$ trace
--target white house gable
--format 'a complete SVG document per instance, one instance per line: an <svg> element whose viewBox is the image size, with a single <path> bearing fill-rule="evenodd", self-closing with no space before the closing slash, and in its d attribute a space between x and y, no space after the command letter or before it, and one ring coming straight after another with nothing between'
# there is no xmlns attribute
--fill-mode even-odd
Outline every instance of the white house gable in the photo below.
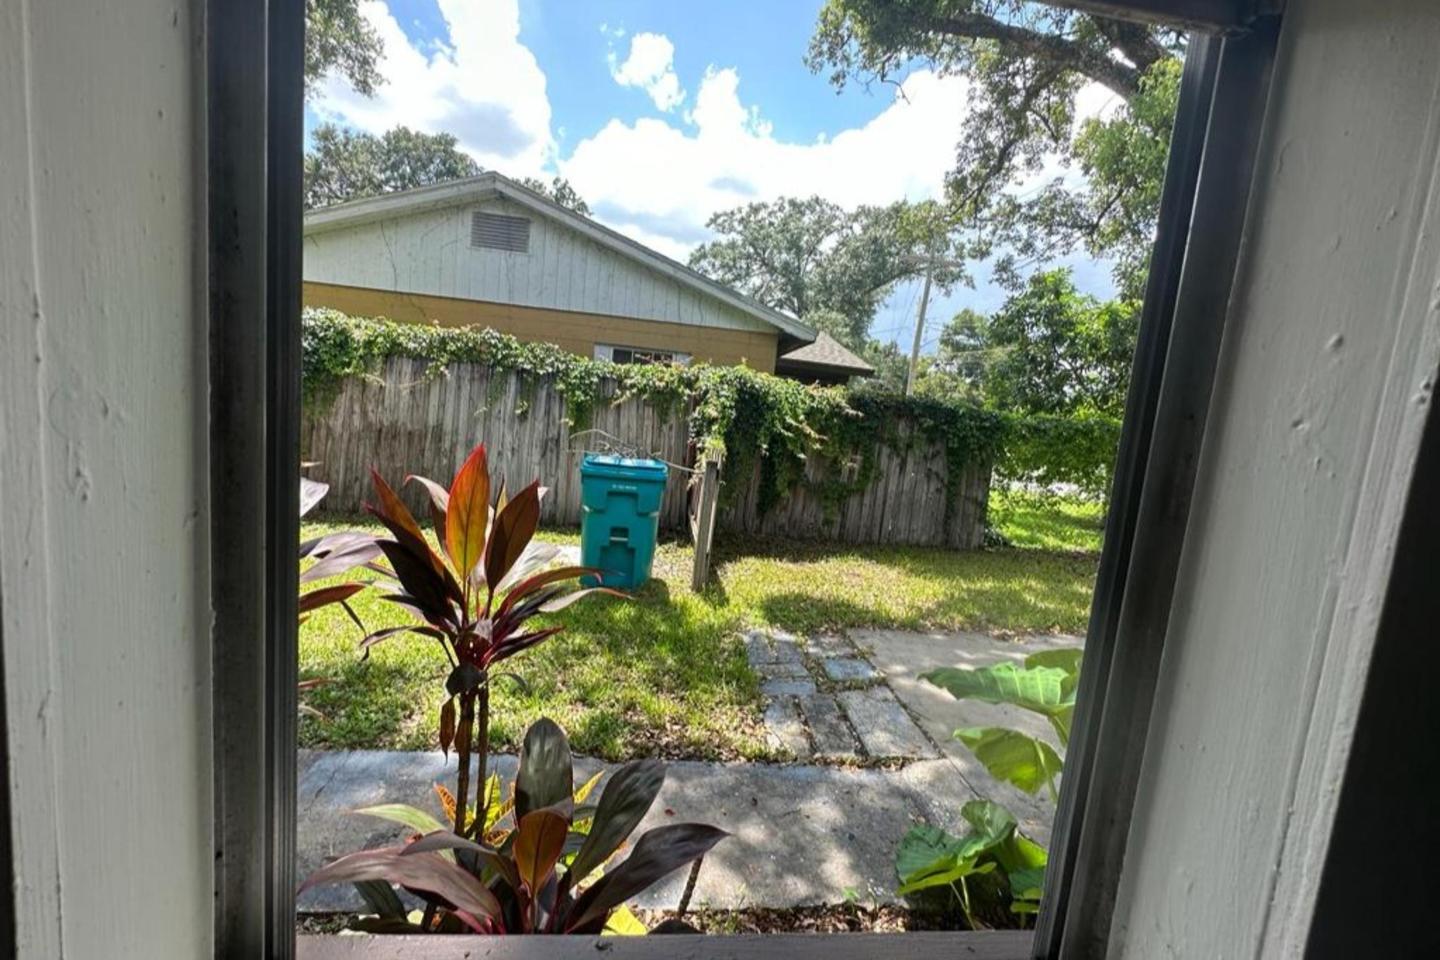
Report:
<svg viewBox="0 0 1440 960"><path fill-rule="evenodd" d="M629 256L604 246L570 226L498 195L463 204L401 213L397 216L306 235L303 278L308 281L712 327L765 332L774 331L773 325Z"/></svg>

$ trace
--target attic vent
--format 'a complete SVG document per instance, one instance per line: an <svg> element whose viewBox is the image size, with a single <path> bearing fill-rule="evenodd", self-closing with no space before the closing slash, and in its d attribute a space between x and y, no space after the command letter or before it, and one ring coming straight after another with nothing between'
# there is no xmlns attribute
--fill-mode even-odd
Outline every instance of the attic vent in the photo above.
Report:
<svg viewBox="0 0 1440 960"><path fill-rule="evenodd" d="M471 247L486 248L511 252L528 253L531 220L525 218L475 211L472 216Z"/></svg>

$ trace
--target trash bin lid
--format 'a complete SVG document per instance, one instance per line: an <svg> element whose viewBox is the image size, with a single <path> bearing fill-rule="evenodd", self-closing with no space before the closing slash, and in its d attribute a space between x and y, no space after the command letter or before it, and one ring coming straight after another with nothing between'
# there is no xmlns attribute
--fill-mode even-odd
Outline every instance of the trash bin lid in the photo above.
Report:
<svg viewBox="0 0 1440 960"><path fill-rule="evenodd" d="M636 480L664 481L668 473L668 468L665 462L648 458L630 458L613 455L587 454L582 462L580 470L583 476L602 476Z"/></svg>

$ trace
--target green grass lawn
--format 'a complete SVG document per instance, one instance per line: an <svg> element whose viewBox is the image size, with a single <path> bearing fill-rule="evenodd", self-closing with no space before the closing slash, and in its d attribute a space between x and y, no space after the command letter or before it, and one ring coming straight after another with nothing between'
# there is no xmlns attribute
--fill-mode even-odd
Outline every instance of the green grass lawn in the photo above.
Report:
<svg viewBox="0 0 1440 960"><path fill-rule="evenodd" d="M799 633L858 626L973 629L1000 633L1084 630L1096 566L1093 554L1014 549L959 552L921 548L845 547L720 540L711 584L699 596L689 589L691 549L686 542L662 542L657 554L653 579L630 600L591 596L553 617L566 631L505 664L523 676L526 686L498 681L492 731L500 749L514 748L525 727L543 713L566 727L576 751L613 760L642 755L702 758L766 758L757 681L747 666L738 630L766 624ZM303 697L324 716L301 719L300 743L311 748L433 749L446 662L435 641L405 636L385 640L363 662L356 650L360 632L337 606L319 610L300 630L300 675L332 680ZM369 630L406 622L406 615L367 591L352 603ZM1027 514L1009 521L1013 530L1032 529L1035 539L1056 536ZM306 524L306 538L357 524ZM576 543L577 534L548 532L543 539ZM1007 531L1014 544L1027 541Z"/></svg>
<svg viewBox="0 0 1440 960"><path fill-rule="evenodd" d="M1024 492L1009 492L992 489L988 509L988 515L992 528L1004 536L1013 547L1067 552L1098 553L1101 546L1104 518L1104 505L1098 501L1055 495L1037 495Z"/></svg>

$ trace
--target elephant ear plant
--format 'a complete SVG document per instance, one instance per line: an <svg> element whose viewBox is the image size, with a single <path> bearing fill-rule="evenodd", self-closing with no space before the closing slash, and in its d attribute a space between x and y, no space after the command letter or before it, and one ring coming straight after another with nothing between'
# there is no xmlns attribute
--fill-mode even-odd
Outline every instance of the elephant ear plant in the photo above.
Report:
<svg viewBox="0 0 1440 960"><path fill-rule="evenodd" d="M1003 916L1003 907L1023 918L1038 911L1047 856L1045 849L1018 832L1015 816L991 800L976 800L965 804L961 815L971 829L959 838L929 824L912 827L902 841L895 861L902 896L940 887L952 891L972 929L980 924L980 915ZM1068 745L1082 656L1080 648L1062 648L1030 655L1021 667L1007 662L980 668L943 668L920 674L922 679L950 692L954 697L1019 707L1046 718L1063 750ZM1064 762L1060 754L1047 741L1007 727L962 728L954 733L997 780L1007 781L1032 796L1045 787L1053 801L1058 795L1056 783Z"/></svg>
<svg viewBox="0 0 1440 960"><path fill-rule="evenodd" d="M495 846L445 829L414 808L373 809L369 812L415 826L423 833L402 845L364 851L343 857L310 875L302 888L353 881L378 916L362 926L376 932L471 932L493 934L596 934L602 932L618 907L668 874L704 856L727 833L713 826L691 823L670 824L643 833L624 861L601 873L653 805L664 779L664 765L654 760L631 761L611 775L596 806L577 806L570 747L562 730L544 718L528 729L520 753L513 800L514 825ZM419 925L413 922L390 884L398 884L430 904Z"/></svg>

